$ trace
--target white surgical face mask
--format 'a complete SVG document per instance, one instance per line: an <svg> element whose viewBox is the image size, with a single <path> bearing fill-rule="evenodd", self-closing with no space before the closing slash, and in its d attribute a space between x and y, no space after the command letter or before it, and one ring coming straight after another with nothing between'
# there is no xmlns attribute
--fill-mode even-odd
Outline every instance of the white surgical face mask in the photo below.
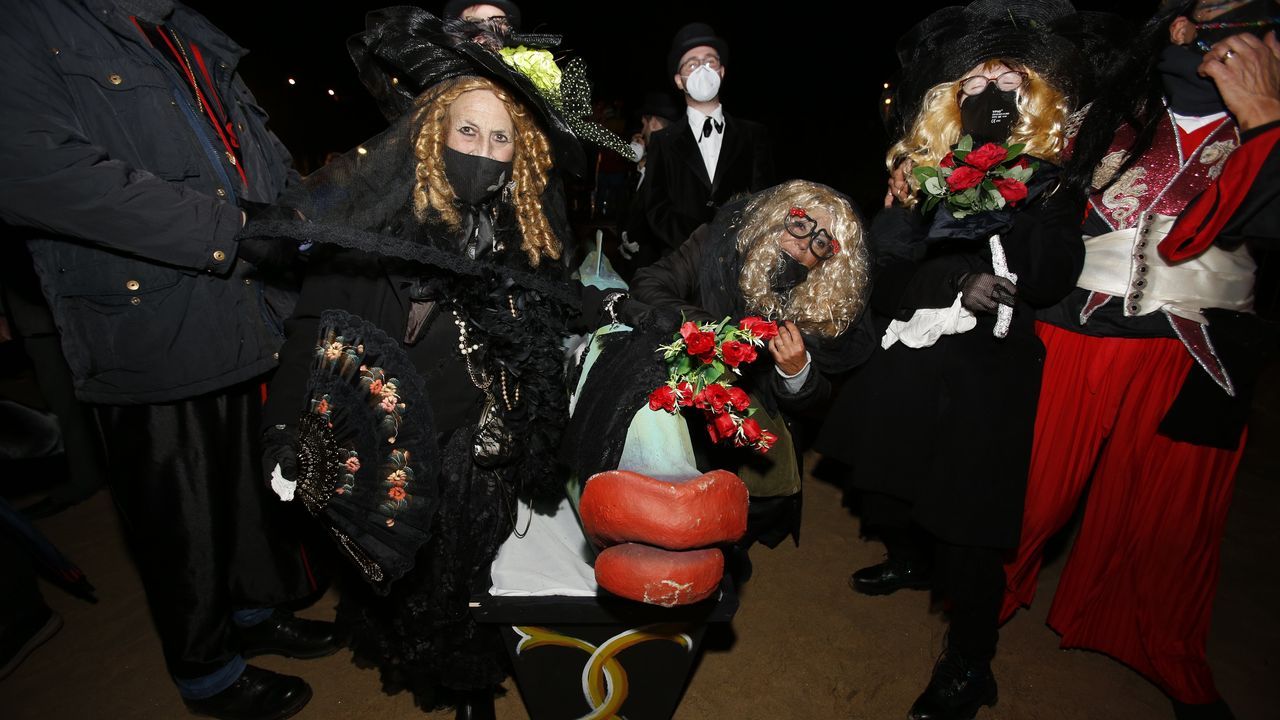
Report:
<svg viewBox="0 0 1280 720"><path fill-rule="evenodd" d="M643 158L645 150L645 145L638 141L631 141L630 147L634 155L635 161L638 162Z"/></svg>
<svg viewBox="0 0 1280 720"><path fill-rule="evenodd" d="M718 72L703 64L695 69L685 80L685 88L687 92L695 101L702 102L710 101L718 95L721 79Z"/></svg>

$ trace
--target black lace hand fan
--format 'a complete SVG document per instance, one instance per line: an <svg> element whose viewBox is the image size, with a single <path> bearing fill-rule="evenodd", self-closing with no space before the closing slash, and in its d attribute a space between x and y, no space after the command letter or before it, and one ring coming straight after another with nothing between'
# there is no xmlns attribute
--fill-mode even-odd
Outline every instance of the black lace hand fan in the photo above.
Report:
<svg viewBox="0 0 1280 720"><path fill-rule="evenodd" d="M427 542L438 503L439 454L424 385L399 343L364 319L337 309L322 313L312 373L307 388L307 406L299 419L297 492L307 509L321 521L369 582L382 591L413 567L418 550Z"/></svg>

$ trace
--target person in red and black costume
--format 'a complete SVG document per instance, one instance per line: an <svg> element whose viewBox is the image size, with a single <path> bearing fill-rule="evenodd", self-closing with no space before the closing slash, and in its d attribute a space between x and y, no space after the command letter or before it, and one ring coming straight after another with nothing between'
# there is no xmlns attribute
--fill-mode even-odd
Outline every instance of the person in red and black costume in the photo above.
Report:
<svg viewBox="0 0 1280 720"><path fill-rule="evenodd" d="M305 681L247 665L244 658L266 653L310 658L337 650L333 624L302 620L272 608L313 594L317 587L296 540L283 533L260 467L261 388L283 340L281 324L297 298L268 267L271 256L288 257L287 245L242 240L246 209L272 202L296 177L288 152L265 126L266 116L234 70L244 50L198 14L171 0L4 0L2 4L0 103L0 219L26 244L56 325L79 399L93 404L102 428L110 486L134 553L170 673L191 710L221 718L285 718L304 707L312 693Z"/></svg>
<svg viewBox="0 0 1280 720"><path fill-rule="evenodd" d="M1001 618L1032 602L1045 542L1069 520L1092 477L1079 533L1059 583L1047 622L1062 635L1062 646L1088 648L1111 655L1146 676L1172 698L1177 718L1231 718L1231 712L1215 688L1204 650L1219 570L1219 550L1236 472L1243 451L1252 385L1265 353L1275 345L1275 332L1254 314L1255 262L1251 250L1280 238L1280 44L1274 35L1275 0L1170 2L1146 25L1116 83L1117 94L1096 104L1082 131L1129 116L1137 122L1120 126L1108 147L1076 149L1100 157L1084 226L1086 258L1076 291L1040 317L1037 332L1047 348L1021 539L1016 557L1006 565L1008 587ZM1163 90L1163 98L1141 92L1147 82Z"/></svg>

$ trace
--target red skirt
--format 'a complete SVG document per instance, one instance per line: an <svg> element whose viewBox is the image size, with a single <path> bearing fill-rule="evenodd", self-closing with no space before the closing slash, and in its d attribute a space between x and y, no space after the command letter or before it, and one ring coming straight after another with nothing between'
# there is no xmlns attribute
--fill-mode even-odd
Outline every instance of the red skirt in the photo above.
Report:
<svg viewBox="0 0 1280 720"><path fill-rule="evenodd" d="M1202 703L1218 699L1205 651L1220 564L1219 549L1244 440L1234 452L1179 442L1157 434L1157 429L1189 371L1201 372L1178 339L1097 338L1041 323L1036 329L1047 350L1020 544L1015 559L1005 566L1008 584L1001 621L1033 600L1044 544L1069 521L1088 485L1084 519L1058 585L1047 623L1062 636L1063 648L1086 648L1106 653L1138 671L1179 702Z"/></svg>

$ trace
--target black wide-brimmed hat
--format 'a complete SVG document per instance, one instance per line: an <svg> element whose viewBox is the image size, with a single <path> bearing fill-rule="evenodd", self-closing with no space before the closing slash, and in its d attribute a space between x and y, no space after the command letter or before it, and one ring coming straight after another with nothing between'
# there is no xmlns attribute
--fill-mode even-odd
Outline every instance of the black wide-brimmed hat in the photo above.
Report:
<svg viewBox="0 0 1280 720"><path fill-rule="evenodd" d="M669 71L673 76L678 73L680 60L687 51L698 46L709 46L716 50L720 57L722 63L727 63L728 49L727 42L715 33L714 29L706 23L694 22L686 25L679 29L674 37L669 51L668 60Z"/></svg>
<svg viewBox="0 0 1280 720"><path fill-rule="evenodd" d="M449 31L449 25L434 15L414 6L398 6L372 11L366 15L366 30L349 38L346 44L363 83L372 95L386 118L392 121L411 108L417 95L440 82L462 76L478 76L490 79L509 89L538 117L554 150L558 169L580 176L586 172L586 159L579 140L585 140L630 156L624 141L591 121L590 87L580 60L574 59L565 65L560 85L552 94L543 91L495 52L463 34Z"/></svg>
<svg viewBox="0 0 1280 720"><path fill-rule="evenodd" d="M1096 90L1100 64L1112 58L1110 40L1125 23L1116 16L1106 13L1078 12L1069 0L974 0L966 6L948 6L934 12L898 39L897 53L903 69L901 83L897 89L890 129L900 135L918 112L925 93L936 84L956 80L983 61L998 58L1019 63L1036 71L1068 98L1074 108L1084 104Z"/></svg>

